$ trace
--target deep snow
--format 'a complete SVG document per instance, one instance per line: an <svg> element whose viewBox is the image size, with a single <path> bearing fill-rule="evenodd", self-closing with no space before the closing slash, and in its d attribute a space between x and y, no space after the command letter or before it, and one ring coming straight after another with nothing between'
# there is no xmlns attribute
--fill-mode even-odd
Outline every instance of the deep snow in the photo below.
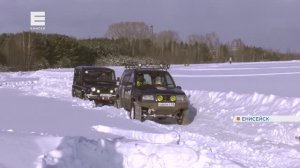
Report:
<svg viewBox="0 0 300 168"><path fill-rule="evenodd" d="M300 115L300 92L298 88L300 77L300 61L280 62L245 63L225 64L205 64L185 66L179 65L171 66L170 72L174 77L177 84L181 86L189 97L190 103L190 125L177 126L171 119L140 122L130 120L125 110L107 106L97 107L91 102L71 97L70 91L72 83L73 69L50 69L31 72L0 73L0 168L29 167L63 167L67 168L98 167L239 167L300 167L300 142L298 138L300 134L300 123L239 123L233 122L233 115ZM113 67L117 73L117 77L121 75L123 67Z"/></svg>

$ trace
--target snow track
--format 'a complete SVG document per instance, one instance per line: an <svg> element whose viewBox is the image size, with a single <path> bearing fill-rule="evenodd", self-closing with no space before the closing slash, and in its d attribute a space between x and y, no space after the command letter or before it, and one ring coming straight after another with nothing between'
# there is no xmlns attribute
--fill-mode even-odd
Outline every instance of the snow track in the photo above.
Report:
<svg viewBox="0 0 300 168"><path fill-rule="evenodd" d="M35 80L24 80L26 81L11 82L0 82L0 87L13 88L19 87L22 86L27 86L36 84L38 82Z"/></svg>
<svg viewBox="0 0 300 168"><path fill-rule="evenodd" d="M190 102L197 110L197 115L192 123L184 128L176 125L169 126L169 130L176 130L180 132L181 142L186 145L198 150L198 151L207 150L210 155L217 160L221 158L231 161L243 167L283 167L287 165L286 160L291 160L290 167L299 167L300 152L299 141L295 137L300 135L299 123L233 123L233 116L238 115L300 115L300 98L283 98L272 95L264 95L256 93L252 94L244 94L242 95L231 92L227 93L200 91L185 91L190 97Z"/></svg>
<svg viewBox="0 0 300 168"><path fill-rule="evenodd" d="M299 62L281 63L267 63L263 66L259 64L237 64L232 67L225 65L193 65L189 67L174 66L171 70L177 80L182 83L190 102L190 125L180 126L170 119L156 121L148 120L143 123L129 120L126 110L107 106L96 108L92 102L71 97L71 88L73 77L73 69L52 69L21 73L1 73L0 80L0 89L18 89L27 96L37 96L61 102L65 102L66 106L72 105L74 109L84 109L85 114L74 113L74 118L79 115L78 123L94 123L83 130L99 134L98 138L83 137L82 132L77 131L78 136L68 136L58 133L58 137L46 136L29 137L25 136L25 142L33 146L37 144L34 162L37 168L46 167L68 168L93 167L215 167L300 167L300 150L299 145L300 127L299 123L233 123L233 117L237 115L300 115L300 96L287 97L282 95L257 93L239 93L231 91L208 91L186 87L190 82L187 78L194 77L195 73L204 73L197 77L219 77L226 79L232 77L245 79L247 75L251 75L252 80L260 79L265 73L268 81L272 76L277 77L286 76L299 77ZM24 140L5 135L0 137L0 147L9 146ZM57 111L54 115L60 114L62 118L69 119L69 113L64 111ZM93 119L95 113L101 113L101 120ZM11 164L0 160L0 167ZM121 74L122 68L116 67L117 74ZM14 128L13 134L18 134L18 129ZM196 82L202 83L203 78ZM108 134L111 138L101 135ZM55 124L57 120L49 121ZM234 72L244 71L241 73L230 73ZM65 125L72 125L71 121ZM222 71L227 73L222 75ZM62 109L72 109L68 107ZM99 122L89 122L93 120ZM13 142L7 140L11 138ZM26 109L22 112L26 113Z"/></svg>
<svg viewBox="0 0 300 168"><path fill-rule="evenodd" d="M159 143L166 144L175 144L179 143L180 138L178 134L175 132L165 133L161 134L147 133L139 131L127 130L126 130L119 128L109 127L101 125L96 125L98 126L93 126L93 130L94 128L96 131L113 134L121 136L127 139L142 141L159 144Z"/></svg>

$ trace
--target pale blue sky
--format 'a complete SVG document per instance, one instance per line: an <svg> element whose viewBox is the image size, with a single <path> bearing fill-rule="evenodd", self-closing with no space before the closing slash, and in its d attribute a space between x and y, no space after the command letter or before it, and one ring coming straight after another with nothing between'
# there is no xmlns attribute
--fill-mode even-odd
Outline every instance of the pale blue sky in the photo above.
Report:
<svg viewBox="0 0 300 168"><path fill-rule="evenodd" d="M240 37L246 44L276 49L286 52L288 49L293 52L300 52L300 0L0 0L0 33L11 32L28 31L30 27L30 11L46 11L46 28L45 33L56 33L65 34L80 38L85 37L102 37L110 24L123 21L143 21L147 24L153 24L155 33L162 30L174 30L178 32L183 40L190 34L196 33L201 34L212 32L216 32L219 36L222 42L227 42Z"/></svg>

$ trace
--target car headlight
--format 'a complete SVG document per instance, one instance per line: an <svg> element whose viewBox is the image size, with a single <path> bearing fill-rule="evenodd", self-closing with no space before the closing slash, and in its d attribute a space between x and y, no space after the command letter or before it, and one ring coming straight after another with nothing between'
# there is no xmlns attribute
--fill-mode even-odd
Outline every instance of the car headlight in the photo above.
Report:
<svg viewBox="0 0 300 168"><path fill-rule="evenodd" d="M161 95L157 95L156 97L156 101L160 102L163 101L163 96Z"/></svg>
<svg viewBox="0 0 300 168"><path fill-rule="evenodd" d="M142 98L142 100L149 100L147 101L152 100L153 101L154 100L154 96L152 95L143 95Z"/></svg>
<svg viewBox="0 0 300 168"><path fill-rule="evenodd" d="M175 102L176 101L176 97L177 96L174 95L170 96L170 100L171 102Z"/></svg>
<svg viewBox="0 0 300 168"><path fill-rule="evenodd" d="M177 95L176 98L177 101L186 101L187 99L185 95Z"/></svg>
<svg viewBox="0 0 300 168"><path fill-rule="evenodd" d="M100 93L100 90L97 90L97 93Z"/></svg>
<svg viewBox="0 0 300 168"><path fill-rule="evenodd" d="M93 87L92 86L91 91L95 92L97 90L95 89L97 88Z"/></svg>
<svg viewBox="0 0 300 168"><path fill-rule="evenodd" d="M115 90L110 90L111 95L114 91Z"/></svg>

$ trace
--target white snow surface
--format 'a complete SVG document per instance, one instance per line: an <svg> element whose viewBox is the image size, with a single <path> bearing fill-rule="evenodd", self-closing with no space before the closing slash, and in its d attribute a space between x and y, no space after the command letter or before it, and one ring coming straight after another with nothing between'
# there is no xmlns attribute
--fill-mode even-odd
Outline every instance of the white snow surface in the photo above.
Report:
<svg viewBox="0 0 300 168"><path fill-rule="evenodd" d="M174 78L176 83L182 87L189 98L190 104L189 125L179 126L173 119L157 120L148 120L142 123L134 120L130 120L125 110L108 106L96 107L93 102L71 97L71 90L73 74L73 69L48 69L30 72L12 72L0 73L0 168L73 168L126 167L131 168L164 167L173 168L190 167L194 168L209 167L300 167L300 123L233 123L233 115L300 115L300 92L299 88L300 76L300 61L283 61L278 62L243 63L225 64L202 64L186 66L180 65L172 65L170 71ZM124 67L111 67L116 70L117 76L121 75Z"/></svg>

